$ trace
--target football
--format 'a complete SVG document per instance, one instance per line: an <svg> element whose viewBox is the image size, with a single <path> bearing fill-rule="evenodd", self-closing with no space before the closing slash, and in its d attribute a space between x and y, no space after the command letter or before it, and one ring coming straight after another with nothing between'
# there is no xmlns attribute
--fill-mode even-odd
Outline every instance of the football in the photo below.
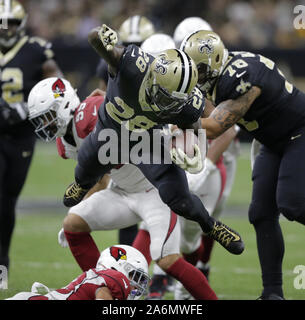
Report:
<svg viewBox="0 0 305 320"><path fill-rule="evenodd" d="M171 147L174 148L183 150L188 157L193 158L195 154L194 145L199 143L198 142L198 137L195 135L194 130L190 129L183 130L181 129L177 129L173 132L172 143Z"/></svg>

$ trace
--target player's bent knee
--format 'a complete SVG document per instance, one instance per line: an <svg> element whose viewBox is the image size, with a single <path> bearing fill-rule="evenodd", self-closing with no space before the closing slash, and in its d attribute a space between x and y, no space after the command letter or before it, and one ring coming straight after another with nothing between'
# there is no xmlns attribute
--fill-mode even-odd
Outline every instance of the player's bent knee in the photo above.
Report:
<svg viewBox="0 0 305 320"><path fill-rule="evenodd" d="M91 230L85 220L84 220L79 216L75 214L71 213L69 213L64 219L63 223L63 227L65 231L74 232L90 232Z"/></svg>
<svg viewBox="0 0 305 320"><path fill-rule="evenodd" d="M255 203L250 203L248 214L249 222L254 225L257 224L261 221L268 220L277 220L279 216L278 211L277 209L269 208L267 206L263 206L259 204Z"/></svg>
<svg viewBox="0 0 305 320"><path fill-rule="evenodd" d="M181 256L180 254L172 254L167 256L166 256L158 260L157 263L161 269L162 269L166 272Z"/></svg>

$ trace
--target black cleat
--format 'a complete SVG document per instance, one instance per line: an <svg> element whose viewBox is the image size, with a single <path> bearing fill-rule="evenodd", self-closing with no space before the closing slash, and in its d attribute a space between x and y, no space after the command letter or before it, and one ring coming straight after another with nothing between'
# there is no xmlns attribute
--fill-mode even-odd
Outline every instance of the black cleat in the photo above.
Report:
<svg viewBox="0 0 305 320"><path fill-rule="evenodd" d="M244 250L244 244L239 234L221 222L216 220L215 219L213 228L207 235L209 236L218 242L226 249L231 253L237 255L241 254Z"/></svg>
<svg viewBox="0 0 305 320"><path fill-rule="evenodd" d="M63 202L66 207L71 207L78 204L84 197L88 191L90 189L85 189L81 187L78 183L74 182L70 184L66 190L64 195Z"/></svg>
<svg viewBox="0 0 305 320"><path fill-rule="evenodd" d="M269 294L271 295L265 295L267 296L263 295L261 296L256 300L286 300L283 297L273 293Z"/></svg>
<svg viewBox="0 0 305 320"><path fill-rule="evenodd" d="M162 300L166 291L167 291L168 283L168 275L154 275L151 281L149 292L145 300Z"/></svg>

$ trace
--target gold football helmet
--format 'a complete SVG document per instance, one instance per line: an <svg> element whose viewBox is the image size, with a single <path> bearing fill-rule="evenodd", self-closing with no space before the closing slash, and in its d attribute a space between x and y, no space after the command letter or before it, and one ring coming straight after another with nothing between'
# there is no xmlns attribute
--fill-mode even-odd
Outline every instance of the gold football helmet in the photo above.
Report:
<svg viewBox="0 0 305 320"><path fill-rule="evenodd" d="M24 35L25 31L25 27L27 19L27 15L22 5L18 1L14 0L0 0L0 19L2 23L2 27L0 29L0 46L8 49L14 46L17 41Z"/></svg>
<svg viewBox="0 0 305 320"><path fill-rule="evenodd" d="M193 33L188 37L184 39L181 45L180 49L187 53L195 62L198 69L199 76L198 82L199 88L203 91L209 91L215 82L217 78L221 73L228 57L228 52L219 36L213 31L200 30Z"/></svg>
<svg viewBox="0 0 305 320"><path fill-rule="evenodd" d="M142 42L150 36L155 33L155 29L154 26L150 20L144 16L134 15L124 21L119 30L120 41L125 45L134 44L140 46Z"/></svg>
<svg viewBox="0 0 305 320"><path fill-rule="evenodd" d="M177 49L168 49L157 55L150 66L149 72L147 77L146 90L146 97L152 110L162 118L167 118L180 112L185 104L193 97L192 92L198 81L198 73L197 68L193 60L186 54L182 51Z"/></svg>

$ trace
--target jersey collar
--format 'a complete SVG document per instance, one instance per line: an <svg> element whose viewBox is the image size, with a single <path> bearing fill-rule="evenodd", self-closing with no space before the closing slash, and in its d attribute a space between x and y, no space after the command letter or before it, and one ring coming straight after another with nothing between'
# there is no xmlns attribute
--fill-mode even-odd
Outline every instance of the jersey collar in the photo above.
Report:
<svg viewBox="0 0 305 320"><path fill-rule="evenodd" d="M14 58L19 51L28 40L28 36L24 36L7 52L4 54L3 55L0 51L0 67L2 67L4 66Z"/></svg>

